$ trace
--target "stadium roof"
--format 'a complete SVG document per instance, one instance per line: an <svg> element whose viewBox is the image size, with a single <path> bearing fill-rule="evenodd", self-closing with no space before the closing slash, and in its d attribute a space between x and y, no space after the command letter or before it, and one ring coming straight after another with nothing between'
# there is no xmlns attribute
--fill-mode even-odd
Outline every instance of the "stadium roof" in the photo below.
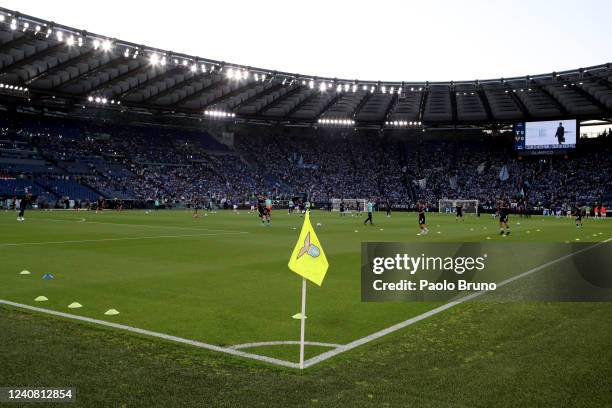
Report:
<svg viewBox="0 0 612 408"><path fill-rule="evenodd" d="M91 108L141 112L147 114L160 113L217 120L286 123L338 127L418 128L424 126L508 123L516 121L574 118L583 119L610 119L612 115L612 67L607 64L567 71L520 77L454 82L390 82L318 77L245 66L172 52L91 33L0 8L0 97L6 101L59 109Z"/></svg>

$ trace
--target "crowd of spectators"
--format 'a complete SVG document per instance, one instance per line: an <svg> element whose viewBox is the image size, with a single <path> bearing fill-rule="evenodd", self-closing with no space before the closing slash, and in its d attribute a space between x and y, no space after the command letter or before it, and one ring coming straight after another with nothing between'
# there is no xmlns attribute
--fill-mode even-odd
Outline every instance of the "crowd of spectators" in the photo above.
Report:
<svg viewBox="0 0 612 408"><path fill-rule="evenodd" d="M298 196L308 197L310 201L322 205L334 198L360 198L412 207L419 199L434 209L441 198L478 200L483 207L492 207L501 196L535 206L553 206L600 202L612 192L612 138L605 136L580 142L578 149L561 155L518 157L508 136L484 137L472 140L452 137L409 140L381 133L377 135L348 132L321 132L302 130L294 132L252 131L236 134L233 149L221 145L208 134L138 127L125 127L43 119L0 124L2 144L27 151L29 155L48 162L45 167L51 174L28 174L42 186L54 186L47 191L60 197L63 186L71 186L73 194L89 191L109 199L164 202L169 203L248 202L260 193L282 201ZM17 172L4 164L0 153L0 177L10 178ZM53 179L71 180L59 183ZM74 184L83 185L82 191Z"/></svg>
<svg viewBox="0 0 612 408"><path fill-rule="evenodd" d="M295 195L300 194L305 195L315 202L326 202L333 198L363 198L388 197L395 200L404 200L407 195L405 179L403 173L398 143L392 140L378 139L374 140L362 135L315 135L309 134L287 135L273 135L249 134L239 136L236 141L236 148L255 163L259 172L266 175L275 185L286 186L285 190Z"/></svg>
<svg viewBox="0 0 612 408"><path fill-rule="evenodd" d="M571 205L603 202L612 191L612 144L610 139L583 140L579 149L560 155L534 156L518 157L511 147L498 144L483 145L479 143L441 143L432 151L431 146L413 150L415 154L428 157L430 159L416 158L411 163L419 179L425 179L424 188L418 189L418 194L427 200L428 205L434 205L439 198L460 199L477 199L482 206L494 207L498 199L505 198L515 202L523 202L532 207L553 207L565 204Z"/></svg>

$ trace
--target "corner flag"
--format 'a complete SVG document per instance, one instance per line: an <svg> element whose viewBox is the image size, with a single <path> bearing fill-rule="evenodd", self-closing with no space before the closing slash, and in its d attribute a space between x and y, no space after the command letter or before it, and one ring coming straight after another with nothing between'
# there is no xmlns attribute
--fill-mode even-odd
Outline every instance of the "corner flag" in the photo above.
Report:
<svg viewBox="0 0 612 408"><path fill-rule="evenodd" d="M329 265L322 247L310 222L309 215L307 211L298 241L294 249L288 264L289 269L301 276L320 286L326 274Z"/></svg>

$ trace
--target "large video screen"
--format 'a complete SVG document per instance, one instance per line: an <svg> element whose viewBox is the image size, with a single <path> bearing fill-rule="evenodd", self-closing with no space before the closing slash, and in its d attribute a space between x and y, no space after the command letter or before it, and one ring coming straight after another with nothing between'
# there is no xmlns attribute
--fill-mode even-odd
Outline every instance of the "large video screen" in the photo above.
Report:
<svg viewBox="0 0 612 408"><path fill-rule="evenodd" d="M539 150L568 149L575 148L578 131L578 122L575 120L562 120L557 121L523 122L515 124L514 128L515 134L515 146L517 150Z"/></svg>

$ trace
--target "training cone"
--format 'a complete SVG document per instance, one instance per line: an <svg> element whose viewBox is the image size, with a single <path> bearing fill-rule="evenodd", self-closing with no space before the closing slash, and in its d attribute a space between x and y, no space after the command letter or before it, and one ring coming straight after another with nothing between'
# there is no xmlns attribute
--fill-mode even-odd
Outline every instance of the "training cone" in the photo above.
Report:
<svg viewBox="0 0 612 408"><path fill-rule="evenodd" d="M82 306L81 304L77 302L74 302L69 305L68 304L68 308L74 309L79 308L83 307Z"/></svg>
<svg viewBox="0 0 612 408"><path fill-rule="evenodd" d="M34 299L34 301L39 302L48 301L48 298L44 296L38 296L38 297Z"/></svg>
<svg viewBox="0 0 612 408"><path fill-rule="evenodd" d="M120 313L115 309L111 309L107 310L104 314L106 315L110 315L110 316L114 315L118 315Z"/></svg>
<svg viewBox="0 0 612 408"><path fill-rule="evenodd" d="M294 319L301 320L302 316L301 312L296 314L291 317ZM307 316L303 317L306 319L307 319Z"/></svg>
<svg viewBox="0 0 612 408"><path fill-rule="evenodd" d="M50 279L54 279L54 275L49 273L43 275L42 279L48 280Z"/></svg>
<svg viewBox="0 0 612 408"><path fill-rule="evenodd" d="M27 270L24 270L20 272L20 275L30 275L31 273L31 272Z"/></svg>

